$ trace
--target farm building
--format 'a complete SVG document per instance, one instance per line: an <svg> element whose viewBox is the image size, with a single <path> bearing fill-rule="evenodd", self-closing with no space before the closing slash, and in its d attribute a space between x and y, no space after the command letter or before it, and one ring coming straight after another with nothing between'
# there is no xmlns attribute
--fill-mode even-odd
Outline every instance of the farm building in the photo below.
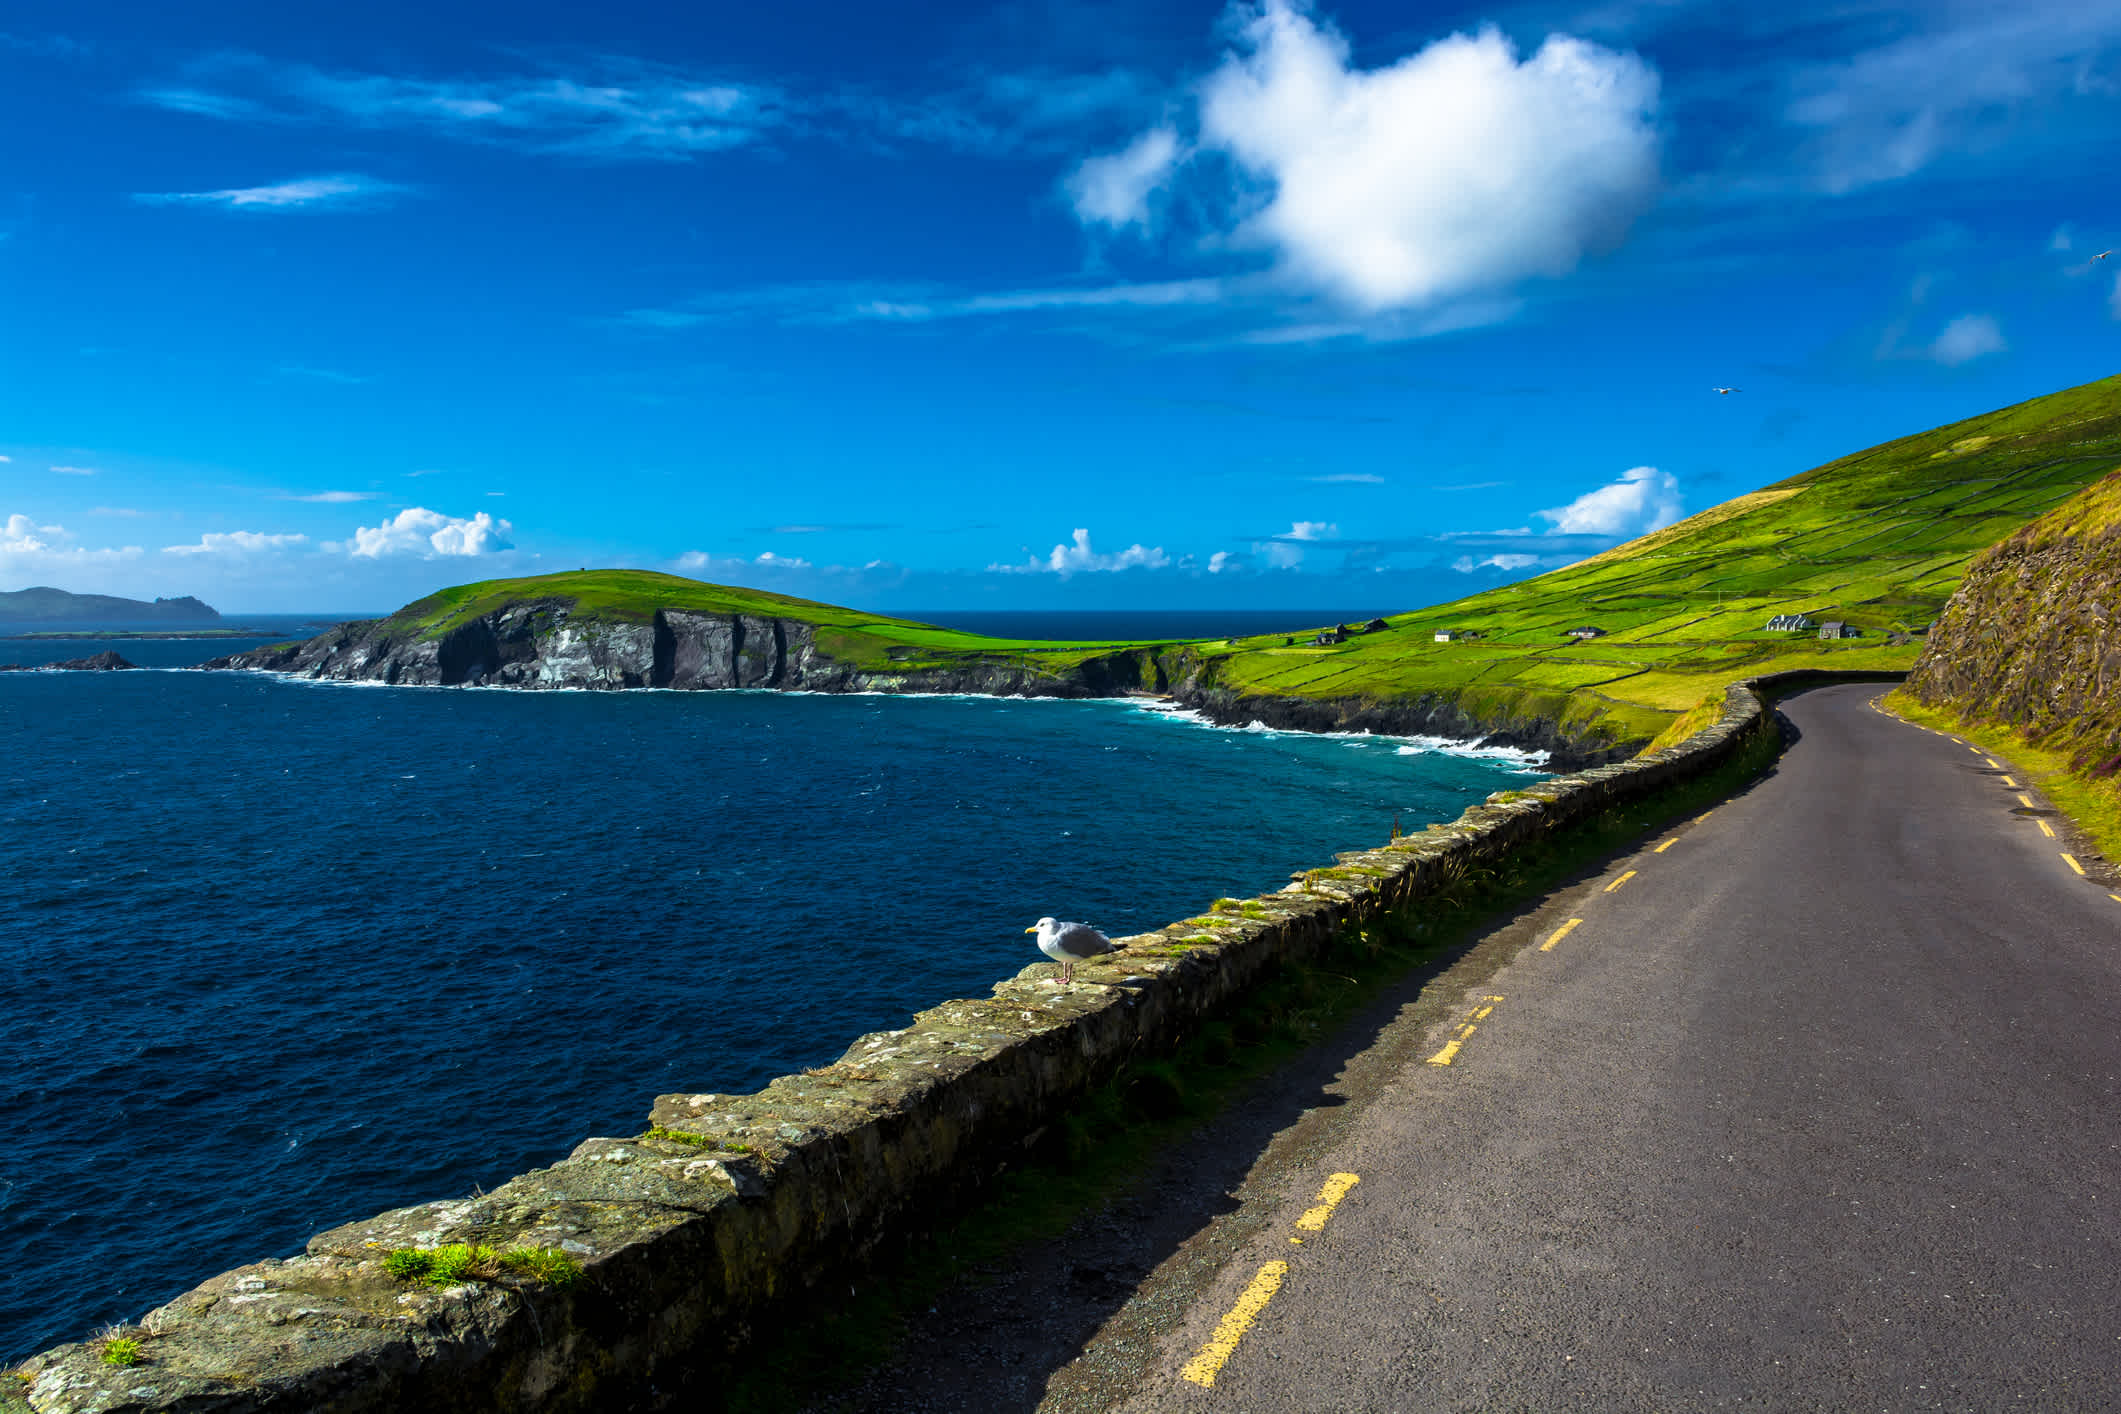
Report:
<svg viewBox="0 0 2121 1414"><path fill-rule="evenodd" d="M1772 617L1765 626L1772 631L1809 631L1815 628L1815 623L1803 614L1783 614Z"/></svg>
<svg viewBox="0 0 2121 1414"><path fill-rule="evenodd" d="M1841 639L1862 637L1861 631L1841 621L1828 621L1820 626L1818 633L1819 639Z"/></svg>
<svg viewBox="0 0 2121 1414"><path fill-rule="evenodd" d="M1480 639L1482 635L1481 631L1465 629L1447 629L1437 631L1433 637L1436 642L1445 643Z"/></svg>
<svg viewBox="0 0 2121 1414"><path fill-rule="evenodd" d="M1580 640L1587 640L1605 636L1606 631L1598 627L1586 625L1571 629L1566 633L1569 638Z"/></svg>

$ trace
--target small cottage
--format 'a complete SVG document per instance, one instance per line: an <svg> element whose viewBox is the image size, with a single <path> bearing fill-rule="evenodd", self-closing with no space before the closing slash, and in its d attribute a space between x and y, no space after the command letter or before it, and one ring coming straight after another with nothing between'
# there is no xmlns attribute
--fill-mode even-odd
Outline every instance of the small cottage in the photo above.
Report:
<svg viewBox="0 0 2121 1414"><path fill-rule="evenodd" d="M1857 638L1862 636L1861 631L1852 627L1841 621L1827 621L1818 629L1818 638L1823 640Z"/></svg>
<svg viewBox="0 0 2121 1414"><path fill-rule="evenodd" d="M1319 632L1314 636L1313 643L1320 646L1328 646L1344 642L1344 633L1337 629L1327 629Z"/></svg>
<svg viewBox="0 0 2121 1414"><path fill-rule="evenodd" d="M1365 627L1365 632L1373 633L1389 630L1389 625L1382 617L1371 620Z"/></svg>
<svg viewBox="0 0 2121 1414"><path fill-rule="evenodd" d="M1465 629L1448 629L1437 631L1434 636L1436 642L1445 643L1474 640L1482 637L1481 631Z"/></svg>
<svg viewBox="0 0 2121 1414"><path fill-rule="evenodd" d="M1605 636L1606 631L1598 627L1585 625L1569 630L1566 636L1578 640L1587 640Z"/></svg>
<svg viewBox="0 0 2121 1414"><path fill-rule="evenodd" d="M1812 631L1815 627L1815 623L1803 614L1782 614L1771 617L1766 626L1769 631Z"/></svg>

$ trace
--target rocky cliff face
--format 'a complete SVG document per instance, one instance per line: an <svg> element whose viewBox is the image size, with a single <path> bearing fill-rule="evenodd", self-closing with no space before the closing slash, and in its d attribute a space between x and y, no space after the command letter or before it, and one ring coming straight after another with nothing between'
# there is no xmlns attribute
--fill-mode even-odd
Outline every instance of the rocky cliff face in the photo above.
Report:
<svg viewBox="0 0 2121 1414"><path fill-rule="evenodd" d="M2071 752L2079 771L2110 777L2121 767L2121 541L2121 472L2116 472L1978 556L1935 627L1906 685L1921 702L2016 728L2037 744Z"/></svg>
<svg viewBox="0 0 2121 1414"><path fill-rule="evenodd" d="M388 619L343 623L304 643L264 648L208 661L207 669L251 669L311 678L407 685L482 685L527 688L625 689L630 688L950 692L1075 697L1106 695L1146 685L1136 655L1116 654L1061 672L1047 672L1012 661L963 659L944 666L870 667L835 660L817 647L814 625L799 620L669 609L658 611L648 624L576 618L566 599L518 602L431 639Z"/></svg>

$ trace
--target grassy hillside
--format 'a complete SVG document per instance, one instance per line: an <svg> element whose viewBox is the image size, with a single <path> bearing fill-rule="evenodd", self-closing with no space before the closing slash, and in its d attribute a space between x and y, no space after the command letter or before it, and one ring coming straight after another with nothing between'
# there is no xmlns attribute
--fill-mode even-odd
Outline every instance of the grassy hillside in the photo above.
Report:
<svg viewBox="0 0 2121 1414"><path fill-rule="evenodd" d="M1911 668L1921 643L1889 647L1886 635L1936 620L1974 555L2121 464L2121 376L2092 383L1866 450L1744 496L1574 566L1454 602L1388 619L1391 628L1328 647L1284 644L1280 636L1208 645L1206 668L1216 685L1251 695L1391 697L1438 691L1485 715L1539 716L1602 727L1620 739L1653 736L1682 711L1735 677L1787 668ZM1865 637L1836 642L1766 630L1767 620L1784 612L1847 621ZM1486 636L1471 642L1435 643L1438 629L1474 629ZM1565 635L1579 624L1603 628L1608 636L1578 644Z"/></svg>

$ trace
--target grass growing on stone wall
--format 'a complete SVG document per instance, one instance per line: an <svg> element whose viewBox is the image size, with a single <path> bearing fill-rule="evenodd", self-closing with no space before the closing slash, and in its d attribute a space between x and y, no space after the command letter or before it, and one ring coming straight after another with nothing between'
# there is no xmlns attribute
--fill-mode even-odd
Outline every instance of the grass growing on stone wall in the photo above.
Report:
<svg viewBox="0 0 2121 1414"><path fill-rule="evenodd" d="M514 1276L538 1285L567 1287L579 1278L583 1269L575 1258L559 1249L518 1247L503 1251L488 1245L458 1243L438 1247L395 1249L386 1255L382 1264L391 1277L445 1287L469 1281L496 1281Z"/></svg>
<svg viewBox="0 0 2121 1414"><path fill-rule="evenodd" d="M2032 786L2050 799L2096 846L2109 863L2121 864L2121 782L2113 777L2098 779L2073 768L2070 751L2049 749L2034 744L2010 726L1967 717L1918 702L1902 689L1887 695L1884 705L1907 720L1937 730L1955 733L1996 756L2007 759Z"/></svg>
<svg viewBox="0 0 2121 1414"><path fill-rule="evenodd" d="M1012 1254L1061 1239L1071 1226L1145 1179L1161 1156L1262 1080L1352 1019L1363 1006L1422 967L1437 966L1476 944L1501 911L1544 894L1657 827L1724 799L1768 768L1782 748L1777 731L1758 733L1730 763L1707 775L1608 811L1496 861L1467 869L1443 891L1347 930L1309 963L1289 964L1252 987L1240 1007L1206 1022L1171 1055L1137 1061L1075 1105L1038 1137L1031 1162L999 1178L986 1202L946 1230L918 1243L840 1302L815 1305L812 1319L779 1329L739 1353L715 1384L732 1414L780 1414L816 1403L889 1361L909 1320L931 1308L939 1291L1011 1265Z"/></svg>

